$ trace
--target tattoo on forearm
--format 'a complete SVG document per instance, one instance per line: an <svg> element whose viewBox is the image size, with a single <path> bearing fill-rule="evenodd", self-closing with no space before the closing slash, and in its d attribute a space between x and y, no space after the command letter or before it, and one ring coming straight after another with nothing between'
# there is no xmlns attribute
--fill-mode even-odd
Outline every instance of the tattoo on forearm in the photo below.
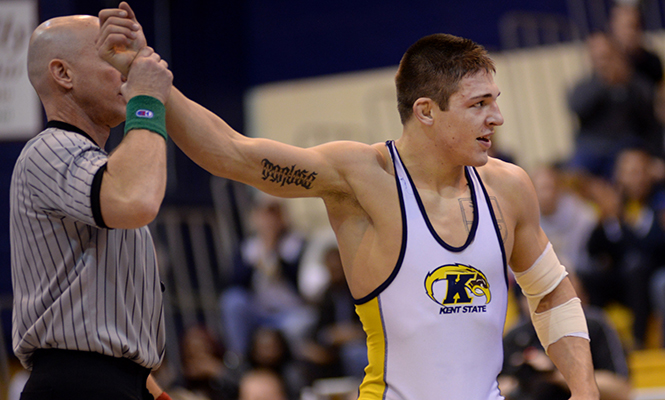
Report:
<svg viewBox="0 0 665 400"><path fill-rule="evenodd" d="M317 173L313 171L309 171L305 169L298 169L295 164L289 167L282 167L271 162L267 159L263 159L262 162L263 169L262 174L262 179L271 182L279 184L280 186L289 185L293 185L300 186L306 189L311 189L314 181L316 179Z"/></svg>
<svg viewBox="0 0 665 400"><path fill-rule="evenodd" d="M460 198L459 202L462 214L462 218L468 232L470 231L473 224L473 209L474 205L471 198ZM490 196L490 201L492 205L502 239L505 241L507 237L507 227L500 207L497 198L494 196Z"/></svg>

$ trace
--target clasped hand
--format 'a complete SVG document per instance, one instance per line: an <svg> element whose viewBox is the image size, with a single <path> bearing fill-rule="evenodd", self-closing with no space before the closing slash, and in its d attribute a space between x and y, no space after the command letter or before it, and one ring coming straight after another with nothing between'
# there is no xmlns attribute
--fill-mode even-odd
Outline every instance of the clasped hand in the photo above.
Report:
<svg viewBox="0 0 665 400"><path fill-rule="evenodd" d="M156 98L166 105L168 99L173 77L167 63L151 48L147 46L147 42L141 26L138 22L132 8L125 2L121 2L119 8L102 10L99 14L100 24L100 33L97 39L97 47L99 56L127 77L127 81L123 86L121 90L126 100L138 95L148 95Z"/></svg>

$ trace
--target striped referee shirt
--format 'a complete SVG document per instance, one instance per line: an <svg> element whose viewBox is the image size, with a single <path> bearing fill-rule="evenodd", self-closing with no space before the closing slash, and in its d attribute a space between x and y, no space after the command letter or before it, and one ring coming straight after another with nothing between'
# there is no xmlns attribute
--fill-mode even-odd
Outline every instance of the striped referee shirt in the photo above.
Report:
<svg viewBox="0 0 665 400"><path fill-rule="evenodd" d="M110 356L127 358L147 368L155 368L161 363L165 346L162 294L153 242L148 227L128 230L107 228L102 218L99 200L102 176L109 156L83 131L66 123L50 121L45 130L28 142L18 158L12 177L10 192L10 227L12 283L14 292L12 338L14 352L26 368L31 369L31 355L37 349L53 348L95 352Z"/></svg>

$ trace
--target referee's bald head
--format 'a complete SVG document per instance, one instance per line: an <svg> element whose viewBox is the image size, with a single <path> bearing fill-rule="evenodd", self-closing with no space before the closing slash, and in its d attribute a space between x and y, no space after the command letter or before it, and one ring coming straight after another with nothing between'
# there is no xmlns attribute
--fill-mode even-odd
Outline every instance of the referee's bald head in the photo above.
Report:
<svg viewBox="0 0 665 400"><path fill-rule="evenodd" d="M94 50L95 40L99 30L99 21L97 17L85 15L77 15L52 18L39 25L34 31L30 39L27 59L28 75L31 83L40 96L45 95L54 88L49 84L58 75L66 71L59 71L51 62L55 60L60 60L65 63L71 63L79 57L86 51Z"/></svg>

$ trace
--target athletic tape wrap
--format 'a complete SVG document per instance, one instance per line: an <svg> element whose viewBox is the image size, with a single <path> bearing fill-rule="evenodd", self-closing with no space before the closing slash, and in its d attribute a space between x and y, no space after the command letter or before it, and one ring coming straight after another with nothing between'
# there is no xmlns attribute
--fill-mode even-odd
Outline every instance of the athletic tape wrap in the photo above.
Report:
<svg viewBox="0 0 665 400"><path fill-rule="evenodd" d="M166 141L168 138L165 122L165 107L163 103L157 99L150 96L141 95L131 98L127 104L126 109L125 134L133 129L145 129L160 134Z"/></svg>
<svg viewBox="0 0 665 400"><path fill-rule="evenodd" d="M588 328L581 304L581 300L575 297L565 303L541 313L532 313L532 321L542 345L547 350L549 346L565 336L571 336L584 338L589 340Z"/></svg>
<svg viewBox="0 0 665 400"><path fill-rule="evenodd" d="M565 268L559 261L550 243L549 242L542 254L527 271L515 273L516 279L528 301L532 321L538 337L546 352L550 345L565 336L575 336L589 339L586 321L581 305L580 299L576 297L558 306L540 313L535 312L542 298L553 291L568 274Z"/></svg>

